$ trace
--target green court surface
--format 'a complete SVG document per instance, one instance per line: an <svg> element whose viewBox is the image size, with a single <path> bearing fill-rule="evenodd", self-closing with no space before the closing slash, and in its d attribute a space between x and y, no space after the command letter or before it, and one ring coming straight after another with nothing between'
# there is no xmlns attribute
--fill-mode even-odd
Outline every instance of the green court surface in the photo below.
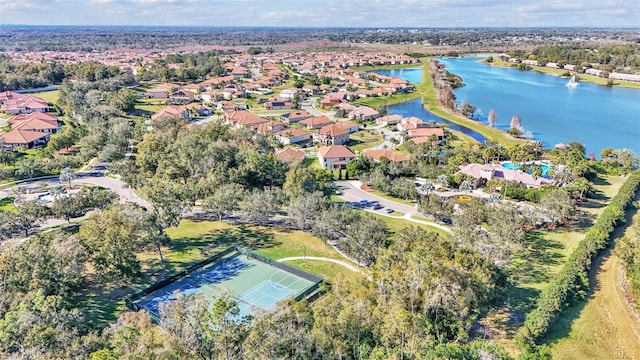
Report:
<svg viewBox="0 0 640 360"><path fill-rule="evenodd" d="M234 252L226 256L164 286L142 297L135 302L136 306L147 310L154 318L159 319L162 305L175 300L180 295L186 296L202 294L208 303L212 303L223 293L230 294L237 302L241 317L253 314L260 309L270 310L278 301L291 297L296 298L317 285L320 279L295 269L291 269L279 263L268 264L268 259L264 262L238 252Z"/></svg>

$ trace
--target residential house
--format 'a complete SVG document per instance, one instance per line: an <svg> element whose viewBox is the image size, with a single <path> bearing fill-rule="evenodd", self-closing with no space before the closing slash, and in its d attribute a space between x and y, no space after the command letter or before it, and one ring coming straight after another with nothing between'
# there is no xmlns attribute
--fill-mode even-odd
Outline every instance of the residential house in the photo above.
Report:
<svg viewBox="0 0 640 360"><path fill-rule="evenodd" d="M292 163L302 161L305 157L305 152L301 150L290 148L282 149L276 151L275 156L280 160L285 163Z"/></svg>
<svg viewBox="0 0 640 360"><path fill-rule="evenodd" d="M336 124L328 125L318 130L318 132L314 134L314 140L324 145L339 145L346 144L349 139L349 133L345 130L340 127Z"/></svg>
<svg viewBox="0 0 640 360"><path fill-rule="evenodd" d="M429 126L421 119L416 117L410 116L412 117L402 118L401 120L397 125L397 129L401 131L407 131L420 128L425 128Z"/></svg>
<svg viewBox="0 0 640 360"><path fill-rule="evenodd" d="M341 128L348 132L349 134L354 133L360 130L360 125L356 123L349 121L339 121L335 123L337 124L336 125Z"/></svg>
<svg viewBox="0 0 640 360"><path fill-rule="evenodd" d="M287 99L290 100L294 99L295 95L298 94L298 90L296 89L285 89L280 92L279 97L283 99Z"/></svg>
<svg viewBox="0 0 640 360"><path fill-rule="evenodd" d="M4 149L11 150L20 147L33 148L46 145L49 139L51 133L28 130L13 129L5 133L0 133L0 142Z"/></svg>
<svg viewBox="0 0 640 360"><path fill-rule="evenodd" d="M200 94L201 99L206 102L214 102L219 101L224 99L222 92L221 92L217 90L210 90Z"/></svg>
<svg viewBox="0 0 640 360"><path fill-rule="evenodd" d="M349 118L364 121L368 121L375 120L379 115L378 111L366 106L360 106L349 112Z"/></svg>
<svg viewBox="0 0 640 360"><path fill-rule="evenodd" d="M286 127L283 123L274 121L270 121L263 123L259 123L253 130L259 133L268 134L268 133L272 133L274 134L284 130Z"/></svg>
<svg viewBox="0 0 640 360"><path fill-rule="evenodd" d="M326 126L334 124L334 122L325 116L313 116L313 117L300 121L299 124L306 127L308 129L319 129Z"/></svg>
<svg viewBox="0 0 640 360"><path fill-rule="evenodd" d="M54 134L60 130L60 126L57 120L53 121L49 121L36 118L30 118L30 119L18 122L12 125L12 130L26 130L45 133L50 134Z"/></svg>
<svg viewBox="0 0 640 360"><path fill-rule="evenodd" d="M268 100L268 101L264 103L264 106L266 110L288 110L293 109L293 102L289 101L288 99L278 98L273 98Z"/></svg>
<svg viewBox="0 0 640 360"><path fill-rule="evenodd" d="M473 177L476 187L480 187L485 185L487 180L496 179L514 182L521 183L528 187L538 187L542 185L552 183L552 180L542 177L534 178L531 174L518 170L507 169L498 164L485 164L471 163L473 164L461 165L460 164L458 173L461 173Z"/></svg>
<svg viewBox="0 0 640 360"><path fill-rule="evenodd" d="M8 114L28 114L36 112L39 112L43 113L49 111L49 104L42 99L34 96L17 93L15 92L7 91L0 94L0 110Z"/></svg>
<svg viewBox="0 0 640 360"><path fill-rule="evenodd" d="M330 146L325 146L318 149L318 159L323 169L341 169L346 168L347 164L351 161L356 158L356 155L347 147L343 145L332 145Z"/></svg>
<svg viewBox="0 0 640 360"><path fill-rule="evenodd" d="M168 98L171 93L180 88L180 86L176 84L172 83L164 83L156 86L146 91L145 97L150 98Z"/></svg>
<svg viewBox="0 0 640 360"><path fill-rule="evenodd" d="M195 95L194 93L186 90L180 89L174 92L173 92L169 95L168 102L170 104L187 104L193 101L194 101Z"/></svg>
<svg viewBox="0 0 640 360"><path fill-rule="evenodd" d="M295 144L305 142L311 140L311 134L303 130L294 128L289 128L281 131L276 134L276 138L283 144L287 145L288 144Z"/></svg>
<svg viewBox="0 0 640 360"><path fill-rule="evenodd" d="M58 124L58 119L57 115L49 113L34 112L29 114L20 114L13 117L7 120L9 124L13 125L27 120L36 119L52 123L53 124Z"/></svg>
<svg viewBox="0 0 640 360"><path fill-rule="evenodd" d="M376 119L376 124L388 126L389 125L394 125L398 124L401 120L402 116L398 114L393 114L391 115L387 115Z"/></svg>
<svg viewBox="0 0 640 360"><path fill-rule="evenodd" d="M392 162L398 163L410 160L408 157L402 155L386 149L375 150L373 149L368 149L363 152L365 156L378 162L384 157Z"/></svg>
<svg viewBox="0 0 640 360"><path fill-rule="evenodd" d="M296 123L309 118L313 117L311 114L305 111L301 110L292 112L280 115L280 119L281 121L289 124Z"/></svg>
<svg viewBox="0 0 640 360"><path fill-rule="evenodd" d="M151 118L152 121L158 121L165 118L177 117L181 117L185 119L190 120L189 112L187 108L182 106L170 105L160 110L152 115Z"/></svg>
<svg viewBox="0 0 640 360"><path fill-rule="evenodd" d="M346 99L347 95L346 92L335 92L325 95L324 97L321 101L321 107L331 107L339 104L346 103Z"/></svg>
<svg viewBox="0 0 640 360"><path fill-rule="evenodd" d="M216 106L216 109L221 111L224 113L229 113L237 111L246 110L246 105L237 103L236 102L228 101L222 100L224 101L219 101Z"/></svg>
<svg viewBox="0 0 640 360"><path fill-rule="evenodd" d="M411 129L407 131L409 136L412 138L419 138L421 137L430 138L439 142L443 140L445 136L444 128L425 128Z"/></svg>
<svg viewBox="0 0 640 360"><path fill-rule="evenodd" d="M269 120L263 118L250 112L245 110L240 110L242 111L237 111L223 114L223 118L224 122L229 124L235 128L241 128L245 127L253 129L257 128L260 124L269 122Z"/></svg>

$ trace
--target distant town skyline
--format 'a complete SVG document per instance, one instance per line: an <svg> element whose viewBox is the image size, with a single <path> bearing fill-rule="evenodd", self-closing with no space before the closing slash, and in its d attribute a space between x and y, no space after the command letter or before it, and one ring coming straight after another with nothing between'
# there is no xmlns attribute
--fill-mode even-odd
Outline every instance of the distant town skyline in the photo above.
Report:
<svg viewBox="0 0 640 360"><path fill-rule="evenodd" d="M0 25L16 24L29 25L138 25L197 26L263 26L286 27L618 27L640 28L640 1L616 0L540 0L533 2L506 0L350 0L344 1L320 0L107 0L0 0Z"/></svg>

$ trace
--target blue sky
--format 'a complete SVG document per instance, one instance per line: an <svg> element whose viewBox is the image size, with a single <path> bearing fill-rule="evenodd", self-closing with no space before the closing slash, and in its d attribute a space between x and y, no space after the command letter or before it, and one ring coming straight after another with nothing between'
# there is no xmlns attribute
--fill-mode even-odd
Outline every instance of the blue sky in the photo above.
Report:
<svg viewBox="0 0 640 360"><path fill-rule="evenodd" d="M640 1L635 0L397 0L159 0L0 0L0 24L63 25L182 25L205 26L269 26L360 27L482 27L505 26L521 27L538 26L591 27L640 27Z"/></svg>

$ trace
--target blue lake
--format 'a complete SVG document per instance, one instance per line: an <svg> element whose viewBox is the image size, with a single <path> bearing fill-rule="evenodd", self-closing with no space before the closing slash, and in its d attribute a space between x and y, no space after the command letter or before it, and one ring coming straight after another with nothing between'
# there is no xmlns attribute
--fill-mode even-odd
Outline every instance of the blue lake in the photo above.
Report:
<svg viewBox="0 0 640 360"><path fill-rule="evenodd" d="M492 67L479 62L479 58L440 59L449 72L461 76L466 86L455 90L458 102L464 100L478 107L479 121L486 122L486 115L490 109L495 109L498 117L496 127L505 130L509 128L511 117L517 113L521 118L525 133L530 133L533 139L542 141L548 149L556 144L578 141L586 145L588 152L594 152L597 157L603 148L627 148L640 155L640 89L611 88L581 81L576 88L566 87L567 79L531 71L519 71L515 69ZM390 106L389 113L399 113L405 116L413 116L445 122L435 116L425 117L426 110L422 109L419 99L412 102ZM422 75L421 67L412 69L377 71L382 74L401 77L413 82L420 82Z"/></svg>

